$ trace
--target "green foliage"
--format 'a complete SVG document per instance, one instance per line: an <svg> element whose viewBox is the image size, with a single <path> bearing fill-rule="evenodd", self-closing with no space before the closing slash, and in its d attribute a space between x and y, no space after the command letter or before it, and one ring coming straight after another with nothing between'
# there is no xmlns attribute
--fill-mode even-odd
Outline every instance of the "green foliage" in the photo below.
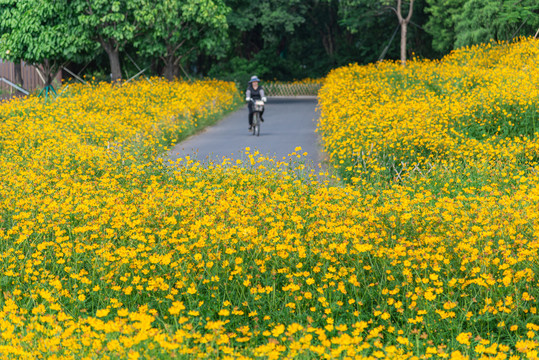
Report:
<svg viewBox="0 0 539 360"><path fill-rule="evenodd" d="M497 30L495 26L496 21L501 9L501 5L500 1L482 0L467 0L461 12L455 16L456 26L456 36L455 47L461 47L462 46L487 42L492 39L497 40L498 38Z"/></svg>
<svg viewBox="0 0 539 360"><path fill-rule="evenodd" d="M495 0L427 0L428 4L427 10L430 14L428 22L424 28L433 36L433 47L438 51L445 53L455 48L487 42L491 40L500 41L509 41L518 36L528 36L533 34L539 26L539 3L535 0L511 0L507 1Z"/></svg>
<svg viewBox="0 0 539 360"><path fill-rule="evenodd" d="M144 23L151 20L151 12L152 4L144 0L118 0L114 1L94 0L75 0L73 3L78 14L78 19L81 25L91 32L93 39L99 41L104 41L109 40L113 42L118 46L122 46L134 39L137 33L141 28Z"/></svg>
<svg viewBox="0 0 539 360"><path fill-rule="evenodd" d="M304 42L313 36L312 32L304 35L301 29L309 24L308 20L309 12L318 1L303 1L265 0L256 2L245 0L225 0L226 4L233 10L226 15L229 26L228 35L232 45L227 55L229 60L227 64L218 63L212 66L207 75L224 79L237 81L242 89L252 73L265 78L279 76L291 77L290 73L294 73L301 68L294 54L294 61L289 61L290 49L295 40ZM299 57L313 49L309 48L305 51Z"/></svg>
<svg viewBox="0 0 539 360"><path fill-rule="evenodd" d="M227 5L235 11L229 12L228 19L231 28L243 33L247 32L251 32L256 29L260 32L262 40L266 42L273 42L278 41L283 33L292 34L305 20L304 15L308 9L309 1L293 0L263 0L259 1L241 0L226 0Z"/></svg>
<svg viewBox="0 0 539 360"><path fill-rule="evenodd" d="M85 34L77 24L76 17L68 0L49 1L39 0L18 1L14 0L1 0L0 5L0 29L3 33L0 43L0 52L5 60L19 61L23 59L26 63L43 65L43 69L48 85L52 80L53 75L67 62L81 60L83 51L89 47L89 41Z"/></svg>
<svg viewBox="0 0 539 360"><path fill-rule="evenodd" d="M340 23L356 37L357 45L361 52L361 63L373 62L383 59L397 59L401 57L399 46L399 36L402 30L398 28L400 24L398 18L395 14L397 10L397 1L391 0L342 0L339 5ZM406 45L409 56L413 54L425 57L432 57L436 56L430 45L431 41L430 36L422 27L428 20L428 16L425 10L425 1L415 1L413 5L413 15L407 27L407 38ZM402 16L406 18L409 12L411 1L403 1L401 7Z"/></svg>
<svg viewBox="0 0 539 360"><path fill-rule="evenodd" d="M395 18L391 17L391 23L383 17L376 17L376 21L364 32L352 34L341 22L340 0L311 0L296 2L267 1L258 3L239 0L230 1L226 3L233 9L228 16L229 25L229 36L232 46L227 56L229 59L240 58L246 63L255 62L268 71L267 78L275 78L286 81L308 77L321 77L326 75L332 68L352 62L367 62L376 60L384 44L391 34L391 29L387 33L377 30L381 27L392 27ZM226 73L227 64L215 64L209 72L210 75L230 79ZM257 71L258 76L264 76L262 71ZM246 71L245 78L250 73Z"/></svg>
<svg viewBox="0 0 539 360"><path fill-rule="evenodd" d="M433 36L432 44L433 48L441 53L447 53L453 49L456 40L455 21L454 16L460 12L464 3L467 0L426 0L428 4L426 11L430 14L428 21L425 25L425 30Z"/></svg>
<svg viewBox="0 0 539 360"><path fill-rule="evenodd" d="M343 0L340 5L339 11L341 16L341 21L351 32L356 33L367 23L371 22L373 18L384 14L383 3L379 0Z"/></svg>
<svg viewBox="0 0 539 360"><path fill-rule="evenodd" d="M100 44L107 53L110 60L112 79L117 80L122 77L119 59L119 52L123 50L126 45L130 43L146 28L148 23L152 21L152 11L154 4L148 0L117 0L113 1L101 0L73 0L71 3L78 15L77 19L79 28L96 42Z"/></svg>
<svg viewBox="0 0 539 360"><path fill-rule="evenodd" d="M213 78L217 78L229 81L234 81L240 90L244 90L251 76L255 74L262 79L267 78L270 74L269 68L263 65L256 59L251 61L238 57L234 57L225 63L221 63L211 69L208 75Z"/></svg>
<svg viewBox="0 0 539 360"><path fill-rule="evenodd" d="M395 0L342 0L340 10L342 18L342 21L353 33L363 26L363 22L368 21L367 18L371 18L376 16L380 16L386 13L393 15L390 10L396 13L397 3ZM405 17L408 12L411 1L403 1L401 10Z"/></svg>
<svg viewBox="0 0 539 360"><path fill-rule="evenodd" d="M222 0L173 0L166 0L156 3L150 14L151 21L146 32L146 36L135 43L142 54L160 58L165 65L165 76L171 80L176 74L178 65L183 58L193 52L210 52L219 56L223 55L227 45L227 30L228 26L226 16L230 9L225 4Z"/></svg>
<svg viewBox="0 0 539 360"><path fill-rule="evenodd" d="M26 1L0 0L0 32L2 36L0 50L4 59L45 65L52 73L68 62L87 65L87 53L95 60L86 71L109 74L105 68L108 61L113 80L140 71L137 67L121 71L132 64L120 57L123 51L137 57L136 62L170 79L177 76L180 66L197 73L242 82L254 73L260 76L288 81L299 78L324 76L333 68L353 62L366 63L377 61L381 57L388 59L399 59L398 21L391 8L395 9L396 0L263 0L254 2L247 0L113 0L30 0ZM408 27L407 53L429 58L438 57L457 47L493 40L509 40L520 35L533 35L539 27L539 3L535 0L428 0L415 2L412 21ZM405 16L411 3L403 0L402 11ZM107 56L96 54L97 47L104 49Z"/></svg>

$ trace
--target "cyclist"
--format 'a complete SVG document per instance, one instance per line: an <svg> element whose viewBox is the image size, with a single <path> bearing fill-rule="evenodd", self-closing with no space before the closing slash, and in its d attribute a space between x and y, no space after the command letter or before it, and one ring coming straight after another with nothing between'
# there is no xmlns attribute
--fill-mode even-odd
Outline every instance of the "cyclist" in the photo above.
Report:
<svg viewBox="0 0 539 360"><path fill-rule="evenodd" d="M249 116L248 117L249 126L249 130L252 130L253 117L254 109L253 110L254 105L251 100L261 100L265 102L268 100L265 96L263 88L259 85L260 79L256 75L251 77L246 93L246 101L248 101ZM264 109L260 114L260 119L263 123L264 120L262 116L264 112Z"/></svg>

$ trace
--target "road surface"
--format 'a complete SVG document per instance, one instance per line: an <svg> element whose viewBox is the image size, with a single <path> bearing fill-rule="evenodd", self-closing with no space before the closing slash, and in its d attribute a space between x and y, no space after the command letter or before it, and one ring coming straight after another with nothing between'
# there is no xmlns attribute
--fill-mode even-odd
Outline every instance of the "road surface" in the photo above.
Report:
<svg viewBox="0 0 539 360"><path fill-rule="evenodd" d="M248 113L247 106L231 114L216 124L174 146L169 152L169 159L173 161L179 158L183 158L187 155L202 162L221 162L223 158L240 159L245 158L245 148L250 147L251 153L257 150L264 155L274 157L278 160L286 158L300 145L301 153L307 152L306 160L317 169L321 161L321 155L318 137L315 131L319 115L317 109L317 98L311 98L268 98L265 109L264 117L265 121L261 124L260 136L254 136L248 130Z"/></svg>

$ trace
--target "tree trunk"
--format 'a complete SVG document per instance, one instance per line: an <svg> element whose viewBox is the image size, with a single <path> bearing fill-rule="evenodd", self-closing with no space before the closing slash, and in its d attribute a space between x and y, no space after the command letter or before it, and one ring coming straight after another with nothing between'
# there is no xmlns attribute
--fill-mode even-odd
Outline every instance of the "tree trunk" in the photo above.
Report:
<svg viewBox="0 0 539 360"><path fill-rule="evenodd" d="M325 34L321 29L320 31L322 35L322 42L325 49L327 55L332 59L334 58L334 44L332 30L328 24L324 24L327 31Z"/></svg>
<svg viewBox="0 0 539 360"><path fill-rule="evenodd" d="M106 49L105 49L109 58L110 65L111 71L111 80L112 82L116 82L122 79L122 75L120 62L119 55L119 50L113 47L111 47L111 49L107 51Z"/></svg>
<svg viewBox="0 0 539 360"><path fill-rule="evenodd" d="M332 59L333 59L334 53L333 44L332 40L331 35L326 35L322 34L322 43L326 52L327 55Z"/></svg>
<svg viewBox="0 0 539 360"><path fill-rule="evenodd" d="M109 39L105 40L100 38L100 42L103 48L107 54L109 58L110 67L111 71L111 81L116 82L122 79L122 75L120 62L119 55L119 49L115 45L114 41Z"/></svg>
<svg viewBox="0 0 539 360"><path fill-rule="evenodd" d="M150 69L151 74L156 74L161 73L162 69L158 58L152 58L151 62Z"/></svg>
<svg viewBox="0 0 539 360"><path fill-rule="evenodd" d="M407 26L411 19L413 12L413 8L414 0L410 0L409 10L406 19L402 15L402 0L398 0L397 5L397 9L395 11L397 15L399 22L401 26L401 62L402 66L406 66L406 48L407 30Z"/></svg>
<svg viewBox="0 0 539 360"><path fill-rule="evenodd" d="M178 73L178 67L176 66L176 62L174 57L172 56L167 56L164 60L164 64L163 75L166 79L170 81L174 81L176 77L177 79Z"/></svg>
<svg viewBox="0 0 539 360"><path fill-rule="evenodd" d="M53 71L54 70L52 65L50 61L48 59L44 61L42 65L43 75L45 82L45 87L48 87L52 85L53 77L54 76Z"/></svg>
<svg viewBox="0 0 539 360"><path fill-rule="evenodd" d="M14 63L14 80L13 78L14 83L22 87L24 87L24 85L22 75L22 62L20 61L18 61Z"/></svg>
<svg viewBox="0 0 539 360"><path fill-rule="evenodd" d="M403 21L401 24L401 62L402 66L406 66L406 62L407 38L407 22Z"/></svg>

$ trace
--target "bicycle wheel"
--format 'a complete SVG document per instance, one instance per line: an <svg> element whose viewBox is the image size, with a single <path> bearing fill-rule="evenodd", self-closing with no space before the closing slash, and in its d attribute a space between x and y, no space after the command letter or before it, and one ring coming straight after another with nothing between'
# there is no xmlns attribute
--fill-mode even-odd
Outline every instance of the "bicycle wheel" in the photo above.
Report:
<svg viewBox="0 0 539 360"><path fill-rule="evenodd" d="M257 113L257 123L255 128L255 132L256 136L259 136L260 132L260 127L261 123L260 118L260 113Z"/></svg>
<svg viewBox="0 0 539 360"><path fill-rule="evenodd" d="M253 117L252 132L253 136L256 135L257 131L258 128L259 130L259 123L260 125L259 117L259 113L257 112L255 112Z"/></svg>

